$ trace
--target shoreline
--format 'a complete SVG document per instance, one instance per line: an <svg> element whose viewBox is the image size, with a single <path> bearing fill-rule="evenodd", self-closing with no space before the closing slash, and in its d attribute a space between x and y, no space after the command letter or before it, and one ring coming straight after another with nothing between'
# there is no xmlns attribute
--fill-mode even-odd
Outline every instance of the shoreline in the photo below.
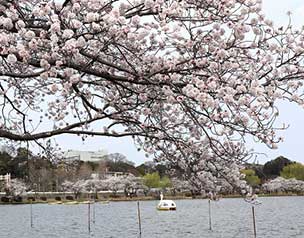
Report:
<svg viewBox="0 0 304 238"><path fill-rule="evenodd" d="M0 202L0 205L16 205L37 204L50 204L58 202L58 204L64 204L68 203L75 202L75 204L80 204L84 202L90 201L93 202L93 199L89 199L67 200L63 200L59 201L54 199L48 199L47 201L43 201L43 200L38 199L34 201L29 200L20 202ZM148 196L144 197L131 197L133 198L126 197L108 198L96 199L95 202L97 203L118 202L150 201L159 201L159 199L155 197L151 196ZM184 196L166 196L165 195L166 199L175 200L195 200L202 199L200 200L209 199L205 196L198 196L194 197ZM297 196L299 197L304 196L304 194L291 194L293 193L287 194L281 193L279 194L259 194L258 197L293 197ZM222 195L219 199L243 198L243 196L239 195Z"/></svg>

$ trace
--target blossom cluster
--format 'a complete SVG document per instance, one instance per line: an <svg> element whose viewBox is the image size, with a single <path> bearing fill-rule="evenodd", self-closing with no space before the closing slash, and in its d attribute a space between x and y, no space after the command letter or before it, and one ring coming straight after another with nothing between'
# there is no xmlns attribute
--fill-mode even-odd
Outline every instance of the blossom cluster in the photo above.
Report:
<svg viewBox="0 0 304 238"><path fill-rule="evenodd" d="M287 179L280 177L278 177L274 179L267 182L268 183L263 184L262 189L265 192L292 192L303 193L304 191L304 181L299 180L292 178L294 179Z"/></svg>
<svg viewBox="0 0 304 238"><path fill-rule="evenodd" d="M197 154L203 141L208 140L211 148L220 159L226 154L235 155L243 151L244 138L249 135L275 149L282 138L276 136L275 120L279 113L275 103L279 100L288 100L304 106L302 94L303 74L304 34L302 30L295 30L290 26L278 28L262 13L262 0L207 0L203 1L181 0L166 1L162 0L132 0L128 1L92 0L48 1L38 0L0 1L0 137L21 141L38 140L66 133L81 135L83 139L91 135L106 136L133 136L137 144L148 153L164 158L174 150ZM179 160L188 159L180 155Z"/></svg>

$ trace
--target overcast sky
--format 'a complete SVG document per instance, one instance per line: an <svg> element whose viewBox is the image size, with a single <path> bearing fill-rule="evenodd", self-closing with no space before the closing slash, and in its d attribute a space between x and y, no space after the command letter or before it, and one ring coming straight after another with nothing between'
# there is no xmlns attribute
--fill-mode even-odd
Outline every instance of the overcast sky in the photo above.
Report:
<svg viewBox="0 0 304 238"><path fill-rule="evenodd" d="M258 152L266 154L268 156L260 155L257 158L260 163L264 163L269 160L276 158L278 156L282 155L292 160L304 162L304 137L304 109L292 104L284 103L280 103L280 117L277 122L279 126L283 122L290 125L289 129L280 133L285 139L284 143L279 144L279 148L275 150L271 150L259 143L255 143L250 138L247 142L248 146L253 148ZM143 152L138 152L133 143L131 138L121 138L117 139L98 137L92 138L82 142L80 138L73 136L61 136L55 139L64 150L72 149L81 150L90 150L94 151L100 149L105 149L110 153L119 152L127 156L128 159L136 163L137 165L147 161ZM304 0L264 0L263 6L266 16L274 21L275 25L279 26L288 24L287 11L291 10L294 21L293 25L298 26L302 25L304 10Z"/></svg>
<svg viewBox="0 0 304 238"><path fill-rule="evenodd" d="M279 118L276 125L282 125L283 122L289 125L288 129L279 133L284 137L284 142L279 144L279 148L275 150L269 150L266 146L259 143L253 143L252 141L248 141L248 145L252 147L258 152L264 153L268 156L258 156L259 163L263 163L282 155L292 160L298 161L304 163L304 109L294 104L289 103L285 102L279 104L280 112ZM276 26L280 26L288 24L288 17L286 13L290 10L292 13L292 25L297 27L301 27L304 23L304 1L302 0L263 0L263 8L267 17L273 20Z"/></svg>

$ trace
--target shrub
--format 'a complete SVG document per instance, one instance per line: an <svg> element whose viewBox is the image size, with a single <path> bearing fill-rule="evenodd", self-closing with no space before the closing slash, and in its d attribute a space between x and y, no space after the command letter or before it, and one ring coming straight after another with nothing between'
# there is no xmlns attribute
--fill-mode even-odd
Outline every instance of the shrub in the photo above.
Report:
<svg viewBox="0 0 304 238"><path fill-rule="evenodd" d="M29 201L32 200L30 201L35 201L37 200L33 197L28 197L27 200Z"/></svg>
<svg viewBox="0 0 304 238"><path fill-rule="evenodd" d="M14 203L15 202L19 202L20 204L23 200L21 196L17 196L13 198Z"/></svg>
<svg viewBox="0 0 304 238"><path fill-rule="evenodd" d="M1 202L7 203L10 202L10 198L6 197L1 197Z"/></svg>
<svg viewBox="0 0 304 238"><path fill-rule="evenodd" d="M66 200L74 200L74 197L69 195L70 196L66 196Z"/></svg>
<svg viewBox="0 0 304 238"><path fill-rule="evenodd" d="M59 196L55 197L56 202L57 201L61 201L61 197L57 197Z"/></svg>

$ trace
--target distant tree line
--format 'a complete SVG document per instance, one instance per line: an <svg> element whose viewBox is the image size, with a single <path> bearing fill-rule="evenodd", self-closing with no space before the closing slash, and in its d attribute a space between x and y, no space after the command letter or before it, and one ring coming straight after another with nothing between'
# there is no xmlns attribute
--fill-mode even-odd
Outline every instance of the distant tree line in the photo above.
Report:
<svg viewBox="0 0 304 238"><path fill-rule="evenodd" d="M304 193L304 165L300 163L292 161L282 156L280 156L273 160L269 161L263 165L251 164L247 164L245 169L241 171L245 176L244 180L245 179L249 185L250 185L254 188L258 188L265 192L289 192Z"/></svg>
<svg viewBox="0 0 304 238"><path fill-rule="evenodd" d="M52 161L46 157L34 155L31 151L21 147L17 149L12 154L5 151L0 151L0 176L10 172L12 179L18 179L27 184L27 189L37 191L58 191L62 189L62 184L66 181L74 181L87 180L91 178L92 174L96 174L101 177L105 176L105 174L113 172L120 172L126 174L130 174L139 177L149 174L156 174L162 179L165 175L166 165L156 164L150 161L136 167L135 164L127 159L123 154L117 153L107 155L101 160L97 162L75 160L71 161L64 160ZM0 183L0 190L3 189L3 183Z"/></svg>
<svg viewBox="0 0 304 238"><path fill-rule="evenodd" d="M88 191L91 189L90 184L94 187L115 191L120 190L124 190L126 195L132 194L140 188L146 196L153 189L157 189L161 190L170 189L173 193L183 191L190 191L192 195L200 194L202 189L198 190L196 185L190 180L185 179L182 174L176 173L169 173L168 169L170 165L148 161L138 166L131 162L122 153L116 153L107 155L101 160L97 162L75 160L71 161L63 160L53 161L43 156L34 155L31 151L21 147L16 149L13 154L5 151L0 151L0 174L10 173L13 179L18 179L25 184L27 190L43 192L50 191L62 191L68 189L72 191ZM294 183L290 183L284 187L290 188L291 184L301 184L295 181L304 181L304 165L292 161L282 156L281 156L262 165L254 164L246 164L245 169L241 170L247 183L254 188L274 190L271 181L275 184L292 178ZM234 188L228 183L224 181L218 181L217 190L222 193L231 193L235 192ZM107 180L106 175L111 173L118 172L125 174L124 179L113 180ZM4 191L3 181L0 185L0 191ZM280 176L283 180L274 180ZM289 189L275 189L282 191L286 191ZM92 175L97 175L98 179L92 177ZM13 184L19 184L16 180ZM139 180L132 177L142 178ZM17 189L20 191L25 189Z"/></svg>

